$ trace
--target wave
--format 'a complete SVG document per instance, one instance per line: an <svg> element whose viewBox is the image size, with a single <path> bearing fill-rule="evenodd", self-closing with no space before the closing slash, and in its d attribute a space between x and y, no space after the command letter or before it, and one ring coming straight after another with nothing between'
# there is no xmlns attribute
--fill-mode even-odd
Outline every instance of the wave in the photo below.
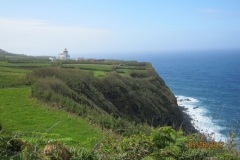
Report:
<svg viewBox="0 0 240 160"><path fill-rule="evenodd" d="M219 119L212 119L214 118L210 115L214 115L205 107L204 107L198 99L192 97L188 97L180 95L176 95L178 106L184 108L183 111L184 112L189 115L192 119L191 122L193 125L199 132L204 134L210 137L216 141L221 141L226 142L227 138L226 135L222 134L221 132L222 132L228 128L218 125L223 121Z"/></svg>

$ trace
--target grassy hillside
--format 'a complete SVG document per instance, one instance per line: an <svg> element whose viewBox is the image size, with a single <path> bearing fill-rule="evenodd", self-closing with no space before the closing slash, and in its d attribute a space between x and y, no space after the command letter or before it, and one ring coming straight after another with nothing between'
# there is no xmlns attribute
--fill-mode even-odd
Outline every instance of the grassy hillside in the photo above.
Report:
<svg viewBox="0 0 240 160"><path fill-rule="evenodd" d="M91 72L87 72L77 69L68 69L56 67L49 67L45 68L40 68L33 71L29 76L29 77L37 80L33 86L32 95L43 101L60 104L63 97L67 97L66 102L61 102L64 103L74 101L70 103L79 103L94 108L100 112L105 112L113 114L114 117L120 117L129 121L133 121L137 123L147 123L154 126L163 125L173 125L177 128L180 127L182 120L181 112L177 105L176 100L174 96L161 78L156 73L153 68L146 68L146 70L138 71L132 71L122 76L115 72L110 72L101 78L95 77ZM74 112L82 112L79 107L74 107L70 108L65 105L67 110Z"/></svg>
<svg viewBox="0 0 240 160"><path fill-rule="evenodd" d="M93 147L93 141L89 142L91 138L95 139L95 143L103 136L101 131L99 128L91 126L88 122L80 117L75 116L67 113L61 110L56 110L51 107L42 105L34 99L29 97L31 92L31 88L24 86L25 87L8 88L0 89L0 120L3 126L6 130L17 131L32 131L44 133L48 131L47 133L53 133L61 135L59 138L65 138L67 137L71 139L65 143L70 144L79 144L84 147L89 148ZM55 126L53 125L58 124Z"/></svg>
<svg viewBox="0 0 240 160"><path fill-rule="evenodd" d="M37 100L31 97L31 86L26 86L27 81L26 76L27 74L32 72L32 70L19 67L20 68L13 67L6 61L0 62L0 66L4 64L9 67L0 67L0 121L4 129L15 132L18 131L32 131L44 133L48 130L48 133L52 133L59 134L58 138L68 138L67 144L79 144L84 147L89 148L93 147L93 143L100 139L103 135L100 129L91 125L85 120L80 117L72 115L64 111L55 109L49 106L43 104ZM56 126L53 125L57 124ZM53 128L50 127L54 126ZM51 128L50 130L47 129Z"/></svg>

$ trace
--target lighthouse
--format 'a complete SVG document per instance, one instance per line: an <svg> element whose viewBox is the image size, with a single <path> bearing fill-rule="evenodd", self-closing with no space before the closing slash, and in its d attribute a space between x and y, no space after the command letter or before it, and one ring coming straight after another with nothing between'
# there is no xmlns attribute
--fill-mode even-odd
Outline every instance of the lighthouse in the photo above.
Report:
<svg viewBox="0 0 240 160"><path fill-rule="evenodd" d="M68 53L67 49L65 48L63 52L64 53L59 53L57 57L57 59L65 60L70 59L70 55Z"/></svg>

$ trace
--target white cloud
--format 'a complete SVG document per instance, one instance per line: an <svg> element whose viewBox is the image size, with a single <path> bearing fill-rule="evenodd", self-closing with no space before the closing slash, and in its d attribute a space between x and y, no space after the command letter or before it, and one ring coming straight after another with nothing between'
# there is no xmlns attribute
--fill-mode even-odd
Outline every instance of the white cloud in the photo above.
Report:
<svg viewBox="0 0 240 160"><path fill-rule="evenodd" d="M71 48L75 52L94 52L103 48L107 44L108 38L112 33L112 31L99 29L85 28L77 26L66 26L54 25L47 22L31 19L25 19L3 18L0 17L0 48L10 52L27 54L30 55L52 55L56 54L66 47Z"/></svg>

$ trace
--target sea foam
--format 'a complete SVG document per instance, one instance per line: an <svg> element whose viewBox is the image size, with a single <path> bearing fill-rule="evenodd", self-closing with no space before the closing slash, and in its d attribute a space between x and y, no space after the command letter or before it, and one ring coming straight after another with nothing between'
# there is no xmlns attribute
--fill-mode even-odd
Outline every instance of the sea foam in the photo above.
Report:
<svg viewBox="0 0 240 160"><path fill-rule="evenodd" d="M184 108L186 108L182 111L186 113L192 118L191 122L196 129L200 132L212 138L216 141L222 141L226 142L227 138L227 137L220 133L222 130L226 129L226 128L219 125L219 120L214 120L210 115L208 110L202 106L201 105L200 101L197 99L192 97L188 97L179 95L176 95L178 103L178 105Z"/></svg>

